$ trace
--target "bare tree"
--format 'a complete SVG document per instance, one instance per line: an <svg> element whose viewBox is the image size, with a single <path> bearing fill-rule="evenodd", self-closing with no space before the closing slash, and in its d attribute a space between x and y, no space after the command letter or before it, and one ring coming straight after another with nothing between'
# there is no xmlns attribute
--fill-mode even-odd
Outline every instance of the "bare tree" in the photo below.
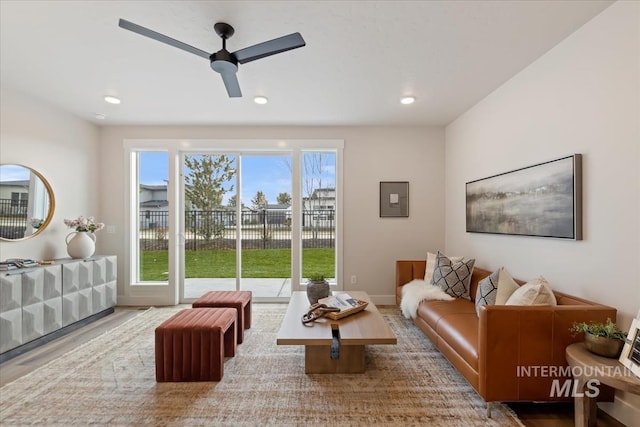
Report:
<svg viewBox="0 0 640 427"><path fill-rule="evenodd" d="M333 164L330 159L334 158L334 153L317 152L305 152L302 157L303 179L303 196L307 201L302 208L313 208L315 203L311 202L316 194L316 190L321 188L325 185L334 185L323 180L326 174L326 169ZM283 161L286 168L292 172L291 159L287 158Z"/></svg>

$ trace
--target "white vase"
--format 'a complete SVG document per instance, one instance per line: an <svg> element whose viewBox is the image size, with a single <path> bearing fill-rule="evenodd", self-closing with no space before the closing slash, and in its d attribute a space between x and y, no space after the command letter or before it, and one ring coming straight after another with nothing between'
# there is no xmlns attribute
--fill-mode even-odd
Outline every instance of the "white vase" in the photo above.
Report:
<svg viewBox="0 0 640 427"><path fill-rule="evenodd" d="M67 248L67 252L72 258L79 259L87 258L94 254L95 250L95 235L90 232L81 232L75 231L68 234L66 238Z"/></svg>

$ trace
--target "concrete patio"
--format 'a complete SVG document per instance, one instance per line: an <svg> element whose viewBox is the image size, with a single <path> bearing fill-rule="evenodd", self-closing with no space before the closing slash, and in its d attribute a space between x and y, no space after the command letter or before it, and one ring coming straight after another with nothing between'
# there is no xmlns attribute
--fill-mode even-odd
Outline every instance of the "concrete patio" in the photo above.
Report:
<svg viewBox="0 0 640 427"><path fill-rule="evenodd" d="M243 278L241 281L241 290L251 290L254 298L289 298L291 295L291 278ZM201 296L207 291L220 290L235 290L236 282L236 278L189 278L185 280L185 299L195 299Z"/></svg>

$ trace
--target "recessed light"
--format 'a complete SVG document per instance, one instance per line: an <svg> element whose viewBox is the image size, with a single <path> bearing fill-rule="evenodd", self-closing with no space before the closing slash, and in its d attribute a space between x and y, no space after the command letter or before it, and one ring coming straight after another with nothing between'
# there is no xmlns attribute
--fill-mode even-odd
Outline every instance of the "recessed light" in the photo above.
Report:
<svg viewBox="0 0 640 427"><path fill-rule="evenodd" d="M258 96L254 97L254 102L257 104L263 105L268 103L268 98L264 96Z"/></svg>
<svg viewBox="0 0 640 427"><path fill-rule="evenodd" d="M99 120L102 120L106 119L106 114L102 113L100 113L96 112L95 114L94 112L94 117Z"/></svg>
<svg viewBox="0 0 640 427"><path fill-rule="evenodd" d="M122 101L118 98L113 96L104 96L105 103L106 102L112 104L120 104L121 102Z"/></svg>
<svg viewBox="0 0 640 427"><path fill-rule="evenodd" d="M400 102L405 105L407 105L411 104L415 102L416 98L412 96L407 96L402 98L401 98Z"/></svg>

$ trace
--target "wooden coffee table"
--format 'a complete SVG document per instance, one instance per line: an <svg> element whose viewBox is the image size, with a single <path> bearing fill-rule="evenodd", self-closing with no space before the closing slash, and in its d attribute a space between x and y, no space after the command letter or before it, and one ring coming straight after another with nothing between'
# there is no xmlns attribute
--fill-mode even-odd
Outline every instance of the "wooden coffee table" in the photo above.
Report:
<svg viewBox="0 0 640 427"><path fill-rule="evenodd" d="M352 297L369 302L367 309L338 320L323 318L317 320L306 326L302 324L301 317L309 310L310 305L305 292L293 292L288 307L287 311L277 336L277 345L305 345L305 373L363 373L365 369L365 345L384 344L397 344L397 338L365 291L347 291ZM338 358L331 358L331 348L334 328L339 331Z"/></svg>

